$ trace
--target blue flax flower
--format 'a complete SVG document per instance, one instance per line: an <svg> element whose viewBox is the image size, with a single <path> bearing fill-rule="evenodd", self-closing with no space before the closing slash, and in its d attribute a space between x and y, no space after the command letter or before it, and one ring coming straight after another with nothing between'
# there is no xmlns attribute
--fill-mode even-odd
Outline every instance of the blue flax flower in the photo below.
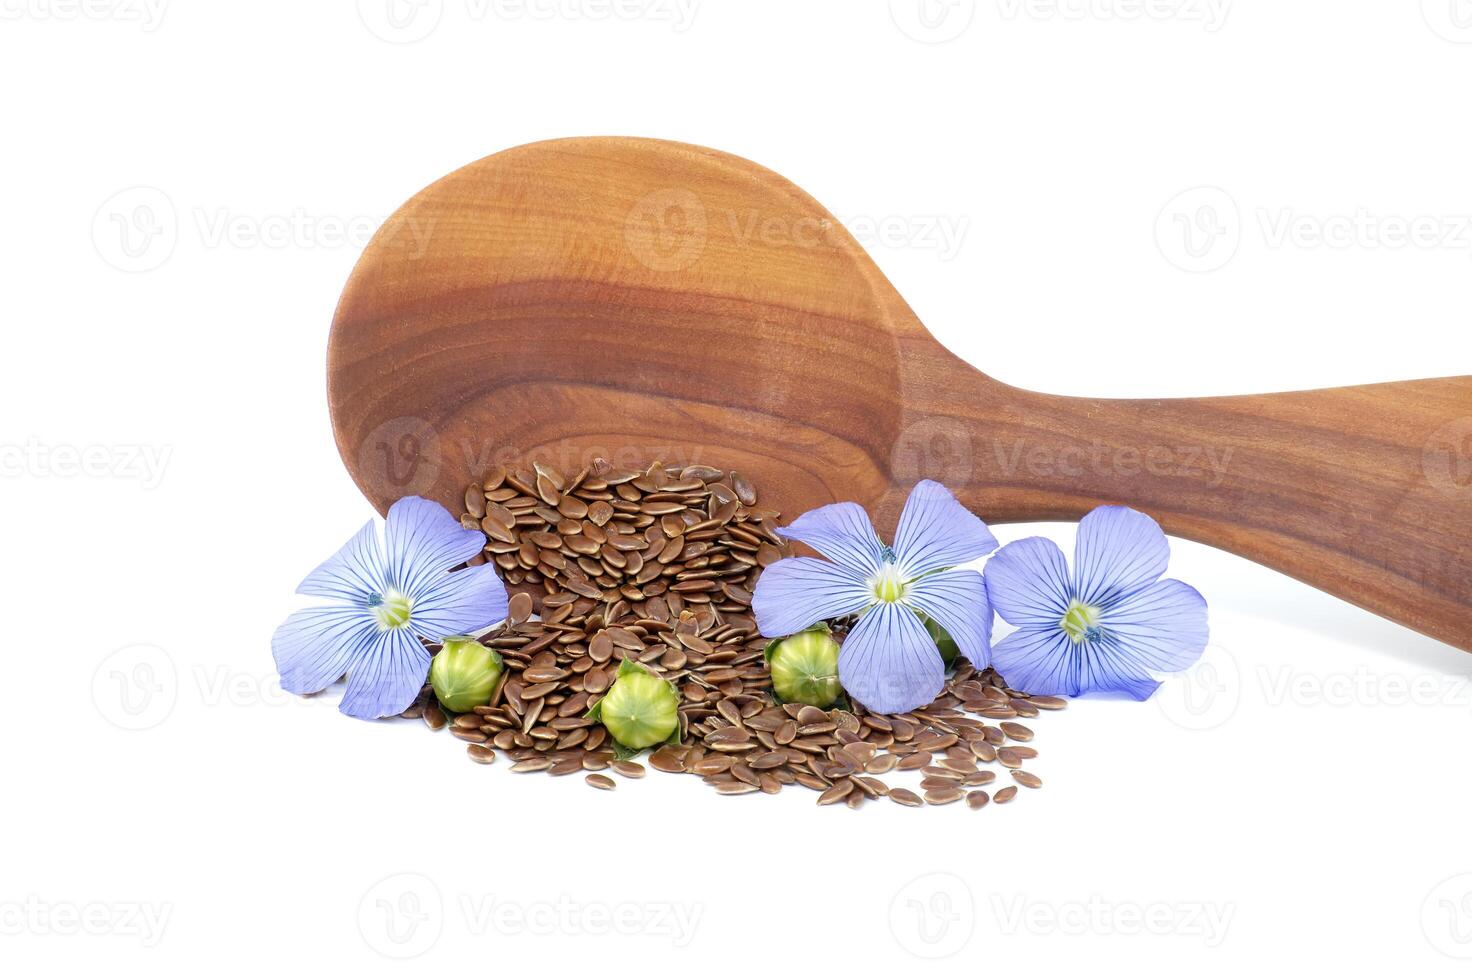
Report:
<svg viewBox="0 0 1472 980"><path fill-rule="evenodd" d="M945 629L977 667L987 666L993 616L980 572L955 567L990 553L998 544L984 523L960 505L946 488L932 481L921 481L910 494L899 522L892 550L880 541L865 511L856 503L837 503L812 510L778 532L822 552L829 561L804 557L781 559L762 572L755 589L753 607L762 633L770 638L791 635L819 622L859 613L859 618L842 644L838 661L841 686L871 710L883 713L905 712L929 704L943 688L945 668L942 657L920 617L925 615Z"/></svg>
<svg viewBox="0 0 1472 980"><path fill-rule="evenodd" d="M1072 576L1060 548L1047 538L1033 537L1007 544L987 564L984 577L991 602L1001 618L1019 628L993 646L993 664L1010 686L1030 693L1073 696L1091 692L1122 692L1140 701L1150 697L1160 684L1150 674L1187 669L1203 653L1208 637L1206 602L1196 590L1181 582L1162 578L1169 562L1169 544L1157 523L1148 516L1125 507L1107 506L1094 509L1079 523Z"/></svg>
<svg viewBox="0 0 1472 980"><path fill-rule="evenodd" d="M309 607L292 614L273 636L272 649L284 689L297 694L318 693L347 673L349 681L339 710L353 717L371 719L392 716L405 710L416 699L426 678L431 657L420 638L439 643L444 637L485 628L505 618L508 608L507 592L490 563L447 575L448 570L480 553L485 539L480 530L466 529L441 505L418 497L405 497L390 507L382 544L372 520L337 553L305 578L297 590L301 594L335 600L335 604Z"/></svg>

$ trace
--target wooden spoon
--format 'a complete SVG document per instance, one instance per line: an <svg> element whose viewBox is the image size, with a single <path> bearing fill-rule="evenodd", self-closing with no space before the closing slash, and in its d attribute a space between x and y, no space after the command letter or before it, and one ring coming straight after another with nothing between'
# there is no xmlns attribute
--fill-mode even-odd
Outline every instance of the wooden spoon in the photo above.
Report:
<svg viewBox="0 0 1472 980"><path fill-rule="evenodd" d="M1243 555L1446 642L1472 650L1472 376L1281 394L1170 400L1112 400L1054 396L1013 388L982 374L935 341L864 251L825 209L784 178L740 158L695 146L640 139L588 138L537 143L493 155L441 179L406 203L377 234L353 271L336 313L327 353L329 398L337 445L355 481L380 512L406 493L426 495L462 513L464 488L493 465L545 461L570 474L596 455L620 464L708 463L749 475L767 505L791 517L821 503L853 499L871 508L885 533L916 479L937 478L988 522L1077 519L1098 504L1123 503L1152 514L1168 532Z"/></svg>

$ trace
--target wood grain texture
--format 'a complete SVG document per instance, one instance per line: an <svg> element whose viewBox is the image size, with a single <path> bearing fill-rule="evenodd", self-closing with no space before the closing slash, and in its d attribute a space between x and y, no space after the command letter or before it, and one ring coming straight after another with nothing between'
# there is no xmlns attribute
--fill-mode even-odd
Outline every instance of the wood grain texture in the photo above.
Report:
<svg viewBox="0 0 1472 980"><path fill-rule="evenodd" d="M1283 394L1176 400L1107 400L1058 397L1013 388L984 375L937 344L862 249L820 205L786 180L745 160L711 150L651 140L591 138L532 144L491 156L442 179L405 204L370 243L344 290L329 342L328 391L336 439L353 478L380 511L409 492L440 500L458 513L463 489L491 465L540 459L571 472L597 454L618 462L706 462L750 474L767 503L791 515L836 499L870 506L887 534L910 486L921 477L940 479L989 522L1077 518L1101 503L1124 503L1149 512L1171 533L1241 554L1463 649L1472 649L1472 378L1462 377Z"/></svg>

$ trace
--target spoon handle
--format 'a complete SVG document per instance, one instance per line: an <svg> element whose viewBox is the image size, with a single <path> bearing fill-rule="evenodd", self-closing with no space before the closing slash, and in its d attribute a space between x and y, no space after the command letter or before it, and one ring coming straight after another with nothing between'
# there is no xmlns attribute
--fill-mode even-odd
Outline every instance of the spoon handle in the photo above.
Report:
<svg viewBox="0 0 1472 980"><path fill-rule="evenodd" d="M986 519L1003 522L1078 518L1100 503L1126 503L1155 517L1167 532L1240 554L1449 644L1472 651L1472 376L1287 393L1175 400L1108 400L1041 395L986 380L987 390L956 417L954 386L945 402L940 388L910 398L909 442L934 447L945 426L970 433L956 459L923 461L932 469L967 466L957 495Z"/></svg>

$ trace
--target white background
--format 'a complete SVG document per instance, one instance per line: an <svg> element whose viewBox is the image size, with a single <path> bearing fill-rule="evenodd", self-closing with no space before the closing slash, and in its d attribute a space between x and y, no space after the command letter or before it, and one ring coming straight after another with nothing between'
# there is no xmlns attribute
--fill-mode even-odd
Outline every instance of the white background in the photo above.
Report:
<svg viewBox="0 0 1472 980"><path fill-rule="evenodd" d="M1202 667L1148 704L1086 702L1036 723L1045 788L988 810L817 809L809 793L720 799L686 776L625 784L614 793L467 764L461 744L414 723L367 725L279 694L267 643L301 577L371 514L337 460L325 409L323 347L336 297L368 232L419 187L474 158L527 141L564 135L643 134L711 145L755 159L797 181L853 226L926 324L959 353L1004 381L1059 393L1128 396L1225 394L1470 373L1472 5L1464 1L940 0L931 3L660 0L405 4L395 29L385 0L355 3L0 0L0 217L4 351L0 594L9 631L1 661L0 970L11 976L248 974L325 969L356 976L597 971L733 975L741 962L854 976L1097 971L1104 958L1133 977L1235 977L1270 963L1365 975L1464 976L1472 953L1472 795L1466 775L1472 701L1468 656L1226 554L1177 541L1172 571L1208 596L1214 640ZM599 927L605 915L631 916L624 933ZM1040 529L1001 527L1003 542Z"/></svg>

